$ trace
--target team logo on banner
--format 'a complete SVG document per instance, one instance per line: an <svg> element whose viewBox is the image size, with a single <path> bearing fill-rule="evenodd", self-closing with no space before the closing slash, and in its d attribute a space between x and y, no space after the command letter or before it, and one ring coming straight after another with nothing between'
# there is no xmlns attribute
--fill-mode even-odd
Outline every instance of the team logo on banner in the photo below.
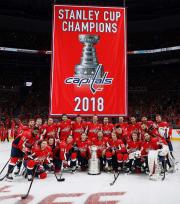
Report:
<svg viewBox="0 0 180 204"><path fill-rule="evenodd" d="M77 6L59 5L54 5L53 38L53 51L52 62L51 85L51 96L50 115L60 115L64 113L71 115L76 114L81 114L88 115L92 114L105 115L127 115L127 103L126 58L126 36L125 13L125 8L113 8Z"/></svg>
<svg viewBox="0 0 180 204"><path fill-rule="evenodd" d="M104 89L102 88L95 88L94 85L111 85L113 80L113 78L107 78L108 72L105 72L103 76L101 78L99 77L98 76L101 71L102 73L102 65L98 65L97 69L95 71L93 76L92 74L92 78L86 78L70 77L66 79L65 80L65 84L76 84L78 88L79 87L80 87L84 85L89 85L91 91L94 95L96 92L97 91L101 91Z"/></svg>
<svg viewBox="0 0 180 204"><path fill-rule="evenodd" d="M104 89L102 88L95 88L94 85L99 84L104 85L108 85L112 84L112 82L113 78L107 78L108 72L103 73L103 66L102 64L98 64L97 56L96 55L96 51L93 45L97 43L99 40L99 36L97 35L91 35L85 34L83 35L79 35L79 39L84 45L81 59L81 63L75 66L75 77L71 77L66 79L65 82L67 84L77 84L77 87L81 87L81 86L89 84L91 92L94 94L98 91L102 91Z"/></svg>

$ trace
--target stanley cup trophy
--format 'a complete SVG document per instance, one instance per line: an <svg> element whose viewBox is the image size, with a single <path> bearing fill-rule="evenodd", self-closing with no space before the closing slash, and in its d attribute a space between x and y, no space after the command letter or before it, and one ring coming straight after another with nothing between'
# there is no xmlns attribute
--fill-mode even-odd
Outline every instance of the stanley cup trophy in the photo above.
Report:
<svg viewBox="0 0 180 204"><path fill-rule="evenodd" d="M100 162L98 158L97 157L97 146L94 145L90 147L91 154L91 158L89 159L88 166L89 167L88 170L88 174L92 175L96 175L100 174Z"/></svg>
<svg viewBox="0 0 180 204"><path fill-rule="evenodd" d="M97 60L96 51L95 47L93 46L99 41L99 37L98 35L82 34L80 35L79 36L79 41L84 44L81 60L80 64L76 65L75 68L75 76L79 77L80 78L93 78L94 74L95 74L97 69L99 65ZM98 78L102 77L103 73L103 68L101 68L98 73L96 77L97 78Z"/></svg>

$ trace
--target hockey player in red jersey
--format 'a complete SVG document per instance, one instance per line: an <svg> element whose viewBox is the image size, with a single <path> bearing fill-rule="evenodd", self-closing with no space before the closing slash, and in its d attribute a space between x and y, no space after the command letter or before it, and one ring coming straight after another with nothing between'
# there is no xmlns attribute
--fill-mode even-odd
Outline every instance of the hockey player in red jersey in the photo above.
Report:
<svg viewBox="0 0 180 204"><path fill-rule="evenodd" d="M144 141L142 142L141 149L141 154L142 170L143 170L147 172L148 170L148 154L150 150L157 150L162 149L163 146L167 146L167 144L165 140L164 139L154 135L152 138L151 135L146 132L144 135ZM163 159L162 162L164 168L165 168L165 164L164 163L165 159Z"/></svg>
<svg viewBox="0 0 180 204"><path fill-rule="evenodd" d="M149 128L150 128L152 127L147 128L149 127L145 124L143 122L140 126L139 135L139 139L143 141L144 141L145 137L145 134L149 132Z"/></svg>
<svg viewBox="0 0 180 204"><path fill-rule="evenodd" d="M110 138L111 137L111 133L112 133L114 129L114 125L111 123L109 123L109 121L108 117L104 117L102 126L102 130L104 137Z"/></svg>
<svg viewBox="0 0 180 204"><path fill-rule="evenodd" d="M126 122L124 122L124 118L122 116L120 117L119 118L119 122L114 126L120 126L120 127L125 135L127 135L128 131L127 133L128 127L128 123Z"/></svg>
<svg viewBox="0 0 180 204"><path fill-rule="evenodd" d="M116 125L115 128L115 132L119 140L120 138L126 146L127 142L130 140L130 137L128 133L126 132L128 131L123 132L125 131L119 126L121 125Z"/></svg>
<svg viewBox="0 0 180 204"><path fill-rule="evenodd" d="M152 129L153 123L153 121L148 120L147 117L143 116L141 119L141 122L139 123L140 127L139 125L139 130L140 136L139 134L140 140L142 140L143 141L145 137L145 135L144 137L145 133L149 132L149 129Z"/></svg>
<svg viewBox="0 0 180 204"><path fill-rule="evenodd" d="M143 116L141 119L141 123L139 124L145 124L147 127L148 129L152 124L153 126L153 121L147 119L147 117Z"/></svg>
<svg viewBox="0 0 180 204"><path fill-rule="evenodd" d="M66 141L67 146L66 149L67 153L66 151L66 156L67 162L69 167L71 168L73 174L76 170L76 168L78 160L77 161L78 157L78 149L75 143L74 144L74 140L72 136L73 135L69 135Z"/></svg>
<svg viewBox="0 0 180 204"><path fill-rule="evenodd" d="M86 128L87 128L86 123L87 122L82 121L82 117L78 115L76 118L74 123L72 123L72 132L74 141L77 141L75 140L80 139L82 133L85 132Z"/></svg>
<svg viewBox="0 0 180 204"><path fill-rule="evenodd" d="M140 152L141 150L141 161L142 171L147 173L149 172L148 167L148 156L149 150L153 149L153 147L150 134L149 135L147 131L144 135L144 140L142 142Z"/></svg>
<svg viewBox="0 0 180 204"><path fill-rule="evenodd" d="M83 171L87 169L89 154L89 146L91 145L91 141L88 139L86 134L84 133L83 134L82 132L81 139L76 142L79 152L78 155L78 160L80 167L81 165L81 170Z"/></svg>
<svg viewBox="0 0 180 204"><path fill-rule="evenodd" d="M7 177L6 175L7 180L11 181L13 180L12 173L16 164L17 164L17 169L16 174L18 174L19 173L22 162L24 155L29 153L32 146L38 141L37 138L39 138L38 133L39 133L37 128L34 128L33 132L31 134L28 132L23 132L21 136L16 137L12 143L11 154L10 162L8 168ZM19 162L18 164L16 163Z"/></svg>
<svg viewBox="0 0 180 204"><path fill-rule="evenodd" d="M63 167L63 164L67 162L65 162L66 160L67 145L66 142L63 140L59 142L58 140L56 147L55 145L55 147L53 151L53 162L55 166L55 172L57 173L61 171Z"/></svg>
<svg viewBox="0 0 180 204"><path fill-rule="evenodd" d="M98 116L94 115L92 121L93 122L87 122L87 130L88 134L87 132L88 138L89 139L91 140L93 138L97 138L97 132L100 130L102 130L102 123L101 125L98 121Z"/></svg>
<svg viewBox="0 0 180 204"><path fill-rule="evenodd" d="M30 129L34 128L35 124L35 120L34 119L30 119L28 125L28 126Z"/></svg>
<svg viewBox="0 0 180 204"><path fill-rule="evenodd" d="M173 159L174 159L173 153L171 152L173 152L173 148L171 140L172 130L169 126L170 125L166 122L161 120L163 119L161 117L160 115L156 115L156 122L155 124L158 131L161 136L164 137L164 138L166 141L168 145L170 153Z"/></svg>
<svg viewBox="0 0 180 204"><path fill-rule="evenodd" d="M1 141L4 141L4 137L5 129L4 124L1 120L0 122L0 137Z"/></svg>
<svg viewBox="0 0 180 204"><path fill-rule="evenodd" d="M62 142L62 140L66 141L67 137L71 134L72 134L72 128L71 121L72 120L68 119L67 115L63 114L65 115L62 115L62 121L57 125L58 129L58 137Z"/></svg>
<svg viewBox="0 0 180 204"><path fill-rule="evenodd" d="M11 138L15 139L14 138L14 134L15 126L15 122L12 118L11 123Z"/></svg>
<svg viewBox="0 0 180 204"><path fill-rule="evenodd" d="M17 129L16 132L16 137L20 135L21 134L22 134L24 127L27 127L27 122L25 125L23 120L23 122L19 121L21 120L16 120Z"/></svg>
<svg viewBox="0 0 180 204"><path fill-rule="evenodd" d="M129 154L129 158L128 167L127 171L130 172L136 170L138 172L140 171L141 163L141 158L140 160L141 154L140 150L141 148L141 141L139 140L138 133L134 132L133 132L131 136L132 139L127 143L127 150Z"/></svg>
<svg viewBox="0 0 180 204"><path fill-rule="evenodd" d="M144 140L142 141L141 148L141 155L142 157L146 157L148 155L148 151L153 148L152 147L151 137L147 132L144 134Z"/></svg>
<svg viewBox="0 0 180 204"><path fill-rule="evenodd" d="M43 134L41 134L41 140L47 139L48 141L49 137L54 137L55 138L57 130L57 127L55 123L54 122L53 118L48 118L48 121L46 126L45 127Z"/></svg>
<svg viewBox="0 0 180 204"><path fill-rule="evenodd" d="M111 137L108 141L107 143L106 158L106 168L108 171L112 170L112 169L116 171L118 170L122 170L123 166L127 162L128 158L128 156L126 148L122 140L118 139L116 134L113 132L112 134L111 132Z"/></svg>
<svg viewBox="0 0 180 204"><path fill-rule="evenodd" d="M44 122L40 127L40 138L42 141L45 136L46 134L46 129L48 122L46 119Z"/></svg>
<svg viewBox="0 0 180 204"><path fill-rule="evenodd" d="M35 122L35 128L36 126L39 130L40 137L41 139L41 135L43 134L45 128L44 127L42 124L42 118L37 118Z"/></svg>
<svg viewBox="0 0 180 204"><path fill-rule="evenodd" d="M49 145L50 151L51 153L49 157L52 162L53 162L53 155L54 157L53 153L56 147L56 142L54 137L49 137L48 142L47 140L48 144L48 147Z"/></svg>
<svg viewBox="0 0 180 204"><path fill-rule="evenodd" d="M26 120L23 120L22 123L19 119L18 124L17 136L19 136L23 135L24 132L28 133L30 135L34 127L35 123L34 119L29 119L28 124Z"/></svg>
<svg viewBox="0 0 180 204"><path fill-rule="evenodd" d="M130 133L128 131L128 123L126 122L124 122L124 117L120 116L122 117L119 117L119 124L118 122L115 126L115 130L118 137L119 138L124 142L125 145L129 139L130 135Z"/></svg>
<svg viewBox="0 0 180 204"><path fill-rule="evenodd" d="M100 169L102 170L104 169L105 161L105 152L107 145L107 141L109 140L108 138L103 136L103 132L102 131L98 131L97 136L98 137L92 140L92 145L98 146L97 147L97 157L99 158L100 162Z"/></svg>
<svg viewBox="0 0 180 204"><path fill-rule="evenodd" d="M28 123L28 126L24 126L22 127L22 131L19 136L22 137L23 137L25 134L28 140L27 144L26 142L26 147L30 148L38 141L40 137L39 132L39 128L37 127L35 127L35 121L34 119L30 119ZM18 175L20 171L22 164L22 160L19 160L16 166L17 166L16 170L14 172L15 175Z"/></svg>
<svg viewBox="0 0 180 204"><path fill-rule="evenodd" d="M136 122L136 118L135 117L131 117L130 120L130 122L128 126L128 132L130 135L134 132L137 132L138 133L140 128L140 124Z"/></svg>
<svg viewBox="0 0 180 204"><path fill-rule="evenodd" d="M42 125L42 119L41 118L37 118L35 122L35 127L38 127L40 129Z"/></svg>
<svg viewBox="0 0 180 204"><path fill-rule="evenodd" d="M24 165L27 170L27 177L30 182L32 178L32 176L35 170L35 175L41 179L43 179L47 177L47 172L45 170L45 166L43 165L50 165L49 157L51 153L47 143L48 142L44 140L42 141L41 141L40 145L35 145L32 149L32 153L29 157L29 159L25 160Z"/></svg>
<svg viewBox="0 0 180 204"><path fill-rule="evenodd" d="M56 145L55 138L53 137L49 137L48 141L48 145L51 149L53 151L55 149Z"/></svg>
<svg viewBox="0 0 180 204"><path fill-rule="evenodd" d="M75 169L76 170L77 152L77 150L75 150L74 143L72 135L69 135L66 141L63 140L58 143L57 144L53 151L53 162L55 165L55 171L58 172L62 170L62 168L66 167L70 167L74 173Z"/></svg>
<svg viewBox="0 0 180 204"><path fill-rule="evenodd" d="M160 167L159 164L160 163L162 164L161 173L166 171L166 160L169 164L169 159L168 157L169 153L169 149L166 140L162 137L158 135L155 134L157 133L152 131L151 134L152 134L150 142L151 143L148 154L148 163L150 174L149 172L150 179L156 180L158 176ZM150 151L151 150L153 151Z"/></svg>

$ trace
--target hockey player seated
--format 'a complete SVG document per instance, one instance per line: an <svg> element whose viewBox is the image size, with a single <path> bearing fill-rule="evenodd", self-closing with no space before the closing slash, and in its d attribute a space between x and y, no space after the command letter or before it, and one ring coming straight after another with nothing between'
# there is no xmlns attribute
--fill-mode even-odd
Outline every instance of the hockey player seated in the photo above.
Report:
<svg viewBox="0 0 180 204"><path fill-rule="evenodd" d="M77 154L78 156L78 149L74 142L72 135L69 135L66 140L66 161L68 165L68 166L72 171L73 174L76 170L76 166L78 165Z"/></svg>
<svg viewBox="0 0 180 204"><path fill-rule="evenodd" d="M148 158L149 174L150 179L155 180L157 180L161 173L164 173L166 170L166 159L169 152L169 149L167 143L164 138L157 136L153 135L151 139L151 148L148 153Z"/></svg>
<svg viewBox="0 0 180 204"><path fill-rule="evenodd" d="M127 143L127 151L129 154L129 161L127 165L128 166L127 171L129 173L134 172L134 171L139 173L141 170L141 151L140 153L141 145L141 140L140 142L138 134L139 133L133 132L131 136L131 140Z"/></svg>
<svg viewBox="0 0 180 204"><path fill-rule="evenodd" d="M108 141L107 144L107 148L105 156L106 160L106 163L105 170L109 171L114 170L114 171L121 170L122 170L125 164L127 163L128 159L128 154L125 146L121 139L118 139L116 134L114 131L112 134L111 132L111 137Z"/></svg>
<svg viewBox="0 0 180 204"><path fill-rule="evenodd" d="M108 139L109 138L105 136L104 138L103 133L102 131L98 131L97 136L98 137L92 140L92 145L98 146L97 147L97 157L99 158L100 162L100 169L103 170L105 165L105 156L106 146Z"/></svg>
<svg viewBox="0 0 180 204"><path fill-rule="evenodd" d="M47 171L46 173L44 165L52 165L49 160L49 156L51 152L50 153L50 148L48 146L47 141L43 140L40 144L41 145L35 145L32 149L32 153L28 158L28 159L24 161L24 165L27 170L27 176L29 181L31 181L33 176L33 175L41 179L43 179L47 177Z"/></svg>
<svg viewBox="0 0 180 204"><path fill-rule="evenodd" d="M78 162L80 166L82 171L85 171L86 170L88 166L89 152L89 147L91 144L90 140L87 139L87 135L84 133L81 134L81 139L76 142L77 146L79 150L78 157Z"/></svg>

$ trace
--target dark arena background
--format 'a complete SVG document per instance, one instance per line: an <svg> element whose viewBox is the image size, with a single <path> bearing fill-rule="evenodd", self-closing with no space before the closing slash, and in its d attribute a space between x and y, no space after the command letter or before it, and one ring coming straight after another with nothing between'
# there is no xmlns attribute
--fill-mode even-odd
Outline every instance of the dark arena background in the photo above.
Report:
<svg viewBox="0 0 180 204"><path fill-rule="evenodd" d="M180 174L178 170L180 159L180 39L180 0L174 0L55 0L0 0L0 161L0 203L86 203L97 204L95 203L150 204L168 203L179 204ZM60 172L55 172L57 167L53 159L51 172L48 168L48 178L43 180L32 177L29 182L22 175L24 170L27 175L28 163L23 157L23 163L19 174L13 177L13 181L10 185L6 179L12 180L8 172L13 159L17 156L13 156L11 150L14 139L29 131L33 131L37 128L39 132L38 145L49 138L54 139L54 146L58 145L60 153L65 146L61 147L62 140L61 135L63 124L62 116L50 116L51 90L52 49L53 9L53 4L60 5L103 7L121 7L126 8L127 36L127 114L122 118L118 113L107 117L112 127L109 138L113 133L125 146L125 151L119 158L117 150L121 151L122 147L112 148L110 138L103 150L102 167L95 166L91 173L92 162L91 157L95 152L95 159L98 160L96 150L87 150L87 165L82 166L81 151L77 141L73 143L73 155L77 154L73 159L69 156L71 160L60 158L61 164L59 168ZM159 162L161 168L160 177L151 178L150 160L146 160L147 168L143 171L141 166L136 165L137 158L142 160L143 148L139 146L140 156L136 158L130 158L130 149L129 140L133 140L132 134L137 134L141 143L145 142L145 134L155 137L155 133L163 140L157 143L162 147L154 148L158 151L165 146L169 147L167 155L158 155L154 162ZM105 115L98 115L79 116L83 121L83 134L88 136L95 117L98 121L98 126L95 134L101 133L105 135L103 128ZM74 136L74 122L77 115L67 115L65 111L63 115L72 124L69 134ZM23 150L27 137L19 151L24 155L31 155L32 144L28 146L28 153ZM33 183L30 193L26 200L20 200L27 191L31 182ZM41 126L30 125L31 121L36 121L37 117L43 120ZM114 165L107 162L109 158L123 160ZM18 161L15 161L13 168L18 169L18 163L22 158L18 155ZM70 163L76 159L76 170ZM161 125L164 131L163 138L159 129ZM102 175L92 176L87 174L99 174L98 167ZM36 167L41 165L36 163L33 167L36 174ZM144 124L143 117L145 117L145 130L141 125ZM90 143L95 147L94 137ZM126 151L128 159L124 159ZM58 183L55 178L63 181ZM55 121L49 123L49 118ZM135 164L133 171L130 167ZM54 127L50 131L48 126ZM167 157L168 153L173 161ZM119 168L119 163L124 163ZM163 167L165 161L167 167ZM52 134L47 135L49 130ZM67 104L72 102L67 100ZM108 185L111 181L112 186ZM3 168L7 161L7 165Z"/></svg>

